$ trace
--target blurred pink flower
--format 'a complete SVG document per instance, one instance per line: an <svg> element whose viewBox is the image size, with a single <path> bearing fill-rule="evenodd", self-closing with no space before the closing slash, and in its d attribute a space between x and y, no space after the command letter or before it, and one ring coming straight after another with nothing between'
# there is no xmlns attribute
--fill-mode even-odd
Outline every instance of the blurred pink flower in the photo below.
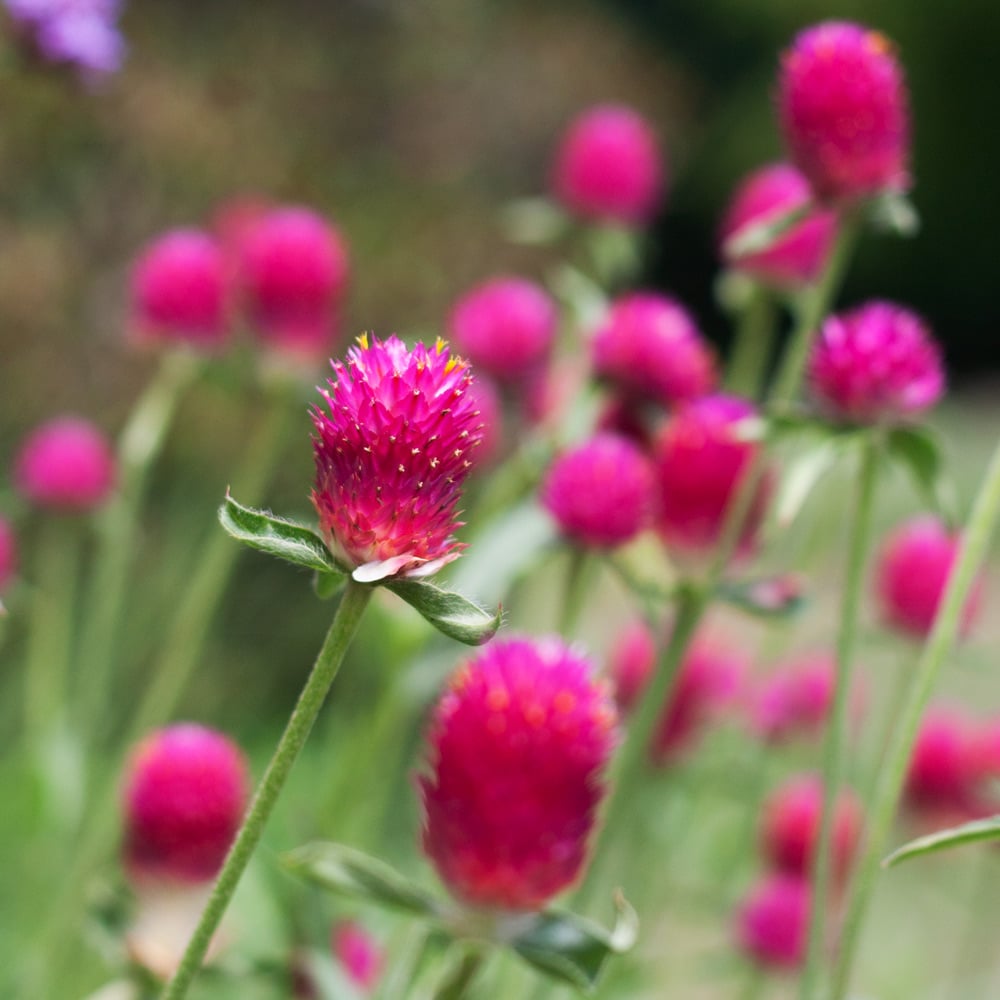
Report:
<svg viewBox="0 0 1000 1000"><path fill-rule="evenodd" d="M955 709L937 705L929 708L925 714L911 753L904 793L905 802L915 811L940 818L946 822L969 818L976 810L976 783L980 776L981 758L977 755L980 749L975 742L975 731L966 715Z"/></svg>
<svg viewBox="0 0 1000 1000"><path fill-rule="evenodd" d="M739 946L754 962L765 967L791 969L799 967L804 960L810 907L810 889L807 880L782 874L772 874L764 877L753 887L738 911L736 932Z"/></svg>
<svg viewBox="0 0 1000 1000"><path fill-rule="evenodd" d="M384 963L384 955L383 950L371 934L361 925L353 921L342 921L335 925L332 934L332 946L334 954L345 970L351 982L366 993L374 991L380 977Z"/></svg>
<svg viewBox="0 0 1000 1000"><path fill-rule="evenodd" d="M18 552L16 538L11 523L5 518L0 515L0 595L5 590L17 573L18 563Z"/></svg>
<svg viewBox="0 0 1000 1000"><path fill-rule="evenodd" d="M655 639L649 627L639 618L627 624L619 633L611 652L608 672L614 686L614 694L619 710L623 715L629 713L637 703L651 676L656 664L657 651Z"/></svg>

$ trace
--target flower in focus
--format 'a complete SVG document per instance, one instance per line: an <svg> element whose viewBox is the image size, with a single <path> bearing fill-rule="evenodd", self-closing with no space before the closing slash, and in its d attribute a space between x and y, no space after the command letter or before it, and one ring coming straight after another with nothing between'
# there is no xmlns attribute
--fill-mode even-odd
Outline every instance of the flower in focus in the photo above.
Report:
<svg viewBox="0 0 1000 1000"><path fill-rule="evenodd" d="M621 714L629 713L637 702L655 667L657 651L654 636L644 621L636 619L621 630L612 649L608 671L613 683L615 699Z"/></svg>
<svg viewBox="0 0 1000 1000"><path fill-rule="evenodd" d="M20 493L33 505L66 513L85 512L98 506L108 498L114 486L116 473L114 455L104 435L92 424L81 418L65 416L53 419L35 429L22 444L15 463L15 482Z"/></svg>
<svg viewBox="0 0 1000 1000"><path fill-rule="evenodd" d="M228 336L226 269L223 251L212 237L198 229L176 229L163 234L145 249L133 268L131 279L131 326L138 338L182 342L204 348L219 348Z"/></svg>
<svg viewBox="0 0 1000 1000"><path fill-rule="evenodd" d="M470 385L472 377L466 362L452 356L442 340L429 349L419 343L411 350L394 336L384 341L362 336L345 361L332 364L336 376L322 393L329 409L313 408L316 483L311 497L319 516L321 529L332 551L351 567L357 580L370 583L394 575L428 575L458 557L463 547L454 537L461 484L472 467L473 456L482 439L482 417Z"/></svg>
<svg viewBox="0 0 1000 1000"><path fill-rule="evenodd" d="M615 301L593 336L591 350L594 373L614 385L622 396L638 401L653 402L666 407L703 396L715 387L717 379L713 355L687 310L672 298L658 294L641 292L624 295Z"/></svg>
<svg viewBox="0 0 1000 1000"><path fill-rule="evenodd" d="M926 636L932 627L946 586L958 554L959 537L951 533L941 521L931 516L921 516L905 522L891 532L881 547L877 560L877 590L883 616L891 626L918 638ZM983 581L981 576L973 586L963 610L962 621L963 632L970 630L982 602Z"/></svg>
<svg viewBox="0 0 1000 1000"><path fill-rule="evenodd" d="M886 421L897 422L918 415L935 404L943 394L945 382L940 349L924 323L915 313L889 302L873 301L848 312L830 317L824 324L812 351L809 366L811 389L824 409L837 419L863 423Z"/></svg>
<svg viewBox="0 0 1000 1000"><path fill-rule="evenodd" d="M653 488L651 468L645 455L627 439L607 433L599 433L586 442L558 456L548 470L542 488L542 501L564 535L580 545L607 548L627 543L646 527L652 512Z"/></svg>
<svg viewBox="0 0 1000 1000"><path fill-rule="evenodd" d="M281 207L267 212L254 224L248 225L240 259L240 277L243 296L251 323L263 343L281 355L312 362L328 356L337 331L337 316L348 278L349 265L346 245L338 230L315 212L299 207Z"/></svg>
<svg viewBox="0 0 1000 1000"><path fill-rule="evenodd" d="M572 213L586 219L630 225L640 225L649 222L657 208L665 187L665 166L653 131L647 122L631 108L618 105L598 105L580 114L570 125L562 137L554 162L552 186L555 197Z"/></svg>
<svg viewBox="0 0 1000 1000"><path fill-rule="evenodd" d="M353 921L341 921L332 930L332 951L352 983L366 993L373 991L378 982L384 963L384 957L382 949L372 936L359 924Z"/></svg>
<svg viewBox="0 0 1000 1000"><path fill-rule="evenodd" d="M576 880L584 864L588 839L604 789L603 774L616 741L616 711L604 685L594 680L591 662L556 638L534 639L513 637L494 641L455 674L435 711L429 735L430 771L419 782L425 813L423 847L454 896L474 906L502 910L537 910Z"/></svg>
<svg viewBox="0 0 1000 1000"><path fill-rule="evenodd" d="M679 408L666 426L657 443L654 461L658 491L658 527L668 546L681 553L702 553L718 541L730 503L734 501L744 477L749 473L761 444L744 438L738 428L757 412L750 402L733 396L717 395L702 398ZM768 481L765 475L760 482L742 533L741 548L749 548L761 520L768 493Z"/></svg>
<svg viewBox="0 0 1000 1000"><path fill-rule="evenodd" d="M9 521L0 515L0 595L4 592L16 573L18 566L18 554L15 534Z"/></svg>
<svg viewBox="0 0 1000 1000"><path fill-rule="evenodd" d="M480 284L461 297L453 307L448 322L449 331L456 346L475 367L502 381L519 380L529 375L547 360L553 343L558 322L558 313L554 302L544 289L529 280L510 277L498 277Z"/></svg>
<svg viewBox="0 0 1000 1000"><path fill-rule="evenodd" d="M804 960L810 907L810 889L806 880L782 874L773 874L765 877L754 886L739 909L737 920L737 936L740 948L755 962L763 967L791 969L798 967Z"/></svg>
<svg viewBox="0 0 1000 1000"><path fill-rule="evenodd" d="M910 124L907 93L903 73L891 42L884 35L855 23L829 20L802 31L783 55L778 100L782 131L793 161L809 181L817 197L826 202L849 200L890 191L904 191L909 185Z"/></svg>
<svg viewBox="0 0 1000 1000"><path fill-rule="evenodd" d="M125 816L124 860L131 875L139 880L196 883L211 881L220 869L242 819L248 793L248 769L241 750L221 733L195 724L177 724L151 734L135 748L128 765L123 796Z"/></svg>
<svg viewBox="0 0 1000 1000"><path fill-rule="evenodd" d="M763 283L783 289L795 289L816 281L824 266L832 246L836 222L833 212L816 207L780 235L765 249L726 260L730 267ZM761 168L746 177L737 189L723 219L719 238L724 251L727 241L746 228L778 220L785 215L809 205L812 195L808 181L795 167L785 163L774 163Z"/></svg>

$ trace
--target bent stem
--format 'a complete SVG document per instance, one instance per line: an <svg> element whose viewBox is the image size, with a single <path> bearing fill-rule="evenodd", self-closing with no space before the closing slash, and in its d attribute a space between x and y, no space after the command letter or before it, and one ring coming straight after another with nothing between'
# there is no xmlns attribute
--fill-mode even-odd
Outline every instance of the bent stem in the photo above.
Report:
<svg viewBox="0 0 1000 1000"><path fill-rule="evenodd" d="M180 1000L185 996L203 961L211 940L230 902L242 875L263 833L264 828L290 772L314 724L350 643L356 632L363 612L371 596L371 588L349 579L333 621L308 679L255 795L247 814L218 876L200 920L188 945L180 965L162 995L162 1000Z"/></svg>
<svg viewBox="0 0 1000 1000"><path fill-rule="evenodd" d="M812 896L806 964L799 994L806 1000L817 996L823 965L826 922L833 863L833 830L837 798L845 769L845 746L847 739L849 694L856 651L859 612L864 583L864 571L872 535L875 491L877 476L878 447L872 431L863 437L858 480L858 490L849 546L848 564L836 650L836 674L832 710L824 741L822 776L822 813L817 848L813 859Z"/></svg>
<svg viewBox="0 0 1000 1000"><path fill-rule="evenodd" d="M951 574L931 632L913 676L913 681L900 711L879 775L871 811L870 830L864 855L850 888L840 947L834 967L831 1000L842 1000L846 995L859 942L905 780L910 757L923 714L939 674L960 632L964 607L979 568L985 557L1000 510L1000 448L998 444L978 494Z"/></svg>

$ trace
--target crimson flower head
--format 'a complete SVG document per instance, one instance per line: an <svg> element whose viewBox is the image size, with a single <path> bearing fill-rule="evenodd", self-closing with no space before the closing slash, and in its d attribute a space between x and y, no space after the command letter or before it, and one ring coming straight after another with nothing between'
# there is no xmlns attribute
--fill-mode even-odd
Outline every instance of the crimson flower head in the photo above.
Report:
<svg viewBox="0 0 1000 1000"><path fill-rule="evenodd" d="M979 748L976 741L977 734L964 714L953 708L937 705L927 709L911 753L905 787L905 798L908 805L918 811L951 817L968 815L974 805L975 785L979 775Z"/></svg>
<svg viewBox="0 0 1000 1000"><path fill-rule="evenodd" d="M515 911L537 910L576 880L584 864L588 839L604 789L603 773L616 741L616 712L605 686L594 679L590 661L557 638L535 639L513 637L494 641L458 670L436 708L430 728L430 772L419 780L425 815L423 847L454 896L475 907Z"/></svg>
<svg viewBox="0 0 1000 1000"><path fill-rule="evenodd" d="M90 422L74 416L56 417L35 429L23 443L16 459L15 480L19 492L33 505L65 513L79 513L94 509L108 498L115 484L116 472L114 453L104 435Z"/></svg>
<svg viewBox="0 0 1000 1000"><path fill-rule="evenodd" d="M128 764L124 791L125 827L124 858L129 872L139 878L191 883L207 882L216 876L242 820L248 793L248 770L244 756L237 746L220 732L186 722L154 732L135 747Z"/></svg>
<svg viewBox="0 0 1000 1000"><path fill-rule="evenodd" d="M529 375L547 360L555 337L558 315L555 304L546 291L532 281L514 277L498 277L476 286L459 299L452 309L448 324L453 341L474 366L501 381L519 380Z"/></svg>
<svg viewBox="0 0 1000 1000"><path fill-rule="evenodd" d="M16 540L11 524L6 518L0 516L0 594L2 594L17 572L18 560L18 554Z"/></svg>
<svg viewBox="0 0 1000 1000"><path fill-rule="evenodd" d="M652 128L639 114L629 107L618 105L597 105L580 114L570 125L562 138L556 155L552 178L552 188L556 198L572 213L586 219L632 226L647 223L655 213L665 186L665 166Z"/></svg>
<svg viewBox="0 0 1000 1000"><path fill-rule="evenodd" d="M638 292L624 295L615 301L593 336L591 350L594 374L615 386L621 396L637 402L652 402L667 407L702 396L714 389L717 379L714 357L689 312L675 299L655 293Z"/></svg>
<svg viewBox="0 0 1000 1000"><path fill-rule="evenodd" d="M229 333L227 309L227 285L225 256L220 246L210 235L197 229L174 229L160 236L145 249L134 266L131 278L131 326L138 339L184 343L203 349L216 349L223 345Z"/></svg>
<svg viewBox="0 0 1000 1000"><path fill-rule="evenodd" d="M322 392L328 408L314 407L316 481L312 496L326 542L361 582L374 582L393 575L426 576L458 557L463 547L454 537L461 485L471 468L475 451L481 443L483 422L474 394L469 391L473 375L464 361L452 355L443 340L428 348L419 343L411 350L394 335L383 342L365 335L349 350L346 362L333 362L335 377Z"/></svg>
<svg viewBox="0 0 1000 1000"><path fill-rule="evenodd" d="M850 200L890 191L904 191L909 185L910 124L907 92L903 73L892 44L884 35L855 23L829 20L802 31L783 55L778 98L781 127L792 159L809 181L818 199L827 202Z"/></svg>
<svg viewBox="0 0 1000 1000"><path fill-rule="evenodd" d="M877 590L883 616L891 626L918 638L926 636L931 629L958 553L960 539L934 516L921 516L905 522L892 531L883 544L877 559ZM962 618L963 631L969 630L978 614L983 595L983 579L979 577L967 599Z"/></svg>
<svg viewBox="0 0 1000 1000"><path fill-rule="evenodd" d="M559 455L548 470L542 488L542 501L566 537L583 546L609 548L624 544L638 535L651 520L653 497L653 479L648 459L638 447L624 437L604 432Z"/></svg>
<svg viewBox="0 0 1000 1000"><path fill-rule="evenodd" d="M918 415L935 404L943 394L945 381L940 348L919 315L890 302L872 301L848 312L830 317L824 324L812 351L809 368L812 390L823 408L837 419L856 423L897 422Z"/></svg>
<svg viewBox="0 0 1000 1000"><path fill-rule="evenodd" d="M779 288L793 290L815 281L825 265L835 233L835 214L829 210L814 208L774 240L770 247L726 261L733 269L765 284ZM774 163L761 168L744 179L737 189L724 217L720 234L720 242L724 249L727 240L748 227L775 221L786 214L807 207L813 198L808 181L795 167L786 163Z"/></svg>
<svg viewBox="0 0 1000 1000"><path fill-rule="evenodd" d="M736 930L738 942L742 951L758 965L775 969L793 969L799 967L805 958L811 894L807 880L783 874L772 874L764 877L751 890L738 911Z"/></svg>

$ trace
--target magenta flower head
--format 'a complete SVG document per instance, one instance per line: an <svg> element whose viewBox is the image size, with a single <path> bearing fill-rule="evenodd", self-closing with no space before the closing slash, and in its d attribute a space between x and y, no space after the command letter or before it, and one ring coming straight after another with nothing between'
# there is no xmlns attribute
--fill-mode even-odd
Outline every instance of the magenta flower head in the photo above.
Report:
<svg viewBox="0 0 1000 1000"><path fill-rule="evenodd" d="M890 533L880 551L877 562L877 590L883 616L887 623L905 633L921 638L929 633L958 553L960 538L949 531L941 521L931 516L921 516L903 523ZM983 595L983 581L981 576L976 582L967 600L962 617L963 631L969 630L978 614Z"/></svg>
<svg viewBox="0 0 1000 1000"><path fill-rule="evenodd" d="M653 480L649 461L638 447L623 437L608 433L599 433L586 442L558 456L549 469L542 486L542 502L566 537L579 545L598 548L611 548L632 540L650 523L653 503Z"/></svg>
<svg viewBox="0 0 1000 1000"><path fill-rule="evenodd" d="M889 302L873 301L848 312L830 317L824 324L812 351L809 366L809 376L813 393L823 409L836 419L855 423L898 422L918 415L935 404L943 394L945 382L940 349L922 320L915 313Z"/></svg>
<svg viewBox="0 0 1000 1000"><path fill-rule="evenodd" d="M0 517L0 595L4 592L16 573L18 566L18 554L16 540L11 524L6 518Z"/></svg>
<svg viewBox="0 0 1000 1000"><path fill-rule="evenodd" d="M705 395L715 387L717 380L714 357L687 310L672 298L658 294L641 292L624 295L615 301L593 337L591 349L594 374L614 385L622 396L638 401L651 402L667 407Z"/></svg>
<svg viewBox="0 0 1000 1000"><path fill-rule="evenodd" d="M336 332L338 310L348 279L349 265L346 245L338 230L315 212L299 207L283 207L268 212L249 228L243 248L240 270L243 295L252 325L263 343L278 354L311 362L328 355Z"/></svg>
<svg viewBox="0 0 1000 1000"><path fill-rule="evenodd" d="M66 513L86 512L102 504L109 496L115 484L116 472L114 455L104 435L90 422L78 417L65 416L53 419L37 428L25 440L16 459L15 480L18 491L33 505Z"/></svg>
<svg viewBox="0 0 1000 1000"><path fill-rule="evenodd" d="M222 249L210 235L197 229L176 229L163 234L145 249L134 266L131 278L131 326L138 339L182 342L201 348L212 349L220 347L228 336L226 264Z"/></svg>
<svg viewBox="0 0 1000 1000"><path fill-rule="evenodd" d="M918 811L944 817L967 816L974 804L974 786L979 775L976 734L965 714L955 709L938 705L927 709L911 753L905 788L905 797L909 806Z"/></svg>
<svg viewBox="0 0 1000 1000"><path fill-rule="evenodd" d="M428 348L418 343L411 351L395 335L384 341L364 336L350 349L346 362L333 363L335 377L323 393L329 412L314 407L316 482L312 495L322 531L332 551L349 567L360 582L374 582L393 575L426 576L458 557L463 547L454 537L461 484L472 467L473 456L482 439L482 417L470 388L472 374L464 361L451 355L443 340Z"/></svg>
<svg viewBox="0 0 1000 1000"><path fill-rule="evenodd" d="M594 679L590 661L557 638L535 639L517 637L494 640L457 672L435 711L430 731L430 772L419 781L425 814L423 847L454 896L473 906L501 910L537 910L576 880L583 866L596 810L604 792L603 774L616 741L616 714L605 686Z"/></svg>
<svg viewBox="0 0 1000 1000"><path fill-rule="evenodd" d="M733 396L717 395L705 397L681 407L667 424L657 443L654 460L658 491L658 525L664 540L676 553L703 553L715 544L721 532L729 505L737 495L743 479L749 472L760 444L745 437L740 428L757 412L750 402ZM768 493L768 479L763 476L741 539L741 548L749 548L761 520Z"/></svg>
<svg viewBox="0 0 1000 1000"><path fill-rule="evenodd" d="M835 232L835 214L829 210L815 208L775 239L767 249L725 260L730 267L764 284L781 289L793 290L816 281L826 262ZM726 242L743 230L773 221L810 203L812 194L808 181L795 167L785 163L773 163L753 172L738 187L723 220L720 237L724 257Z"/></svg>
<svg viewBox="0 0 1000 1000"><path fill-rule="evenodd" d="M617 637L611 652L608 672L613 683L616 702L621 713L626 714L636 705L655 668L657 652L655 639L650 629L642 619L636 619L624 627Z"/></svg>
<svg viewBox="0 0 1000 1000"><path fill-rule="evenodd" d="M665 186L665 165L653 130L641 116L629 107L617 105L598 105L582 113L572 122L562 138L556 154L552 178L552 189L556 199L572 213L586 219L634 226L648 223L656 211Z"/></svg>
<svg viewBox="0 0 1000 1000"><path fill-rule="evenodd" d="M188 722L157 731L139 743L131 755L126 774L124 793L125 826L124 859L130 874L142 880L196 883L212 880L220 868L243 817L248 791L248 768L240 748L219 732Z"/></svg>
<svg viewBox="0 0 1000 1000"><path fill-rule="evenodd" d="M452 340L474 366L501 381L519 380L529 375L547 361L554 339L558 322L558 313L554 302L540 286L528 280L511 277L498 277L476 286L458 300L451 311L448 326Z"/></svg>
<svg viewBox="0 0 1000 1000"><path fill-rule="evenodd" d="M881 34L852 22L828 21L801 32L783 56L778 98L782 131L793 161L808 179L817 197L824 202L851 200L890 191L904 191L909 185L910 124L907 93L903 72L890 41Z"/></svg>
<svg viewBox="0 0 1000 1000"><path fill-rule="evenodd" d="M376 987L382 971L384 960L383 950L365 928L353 921L342 921L335 925L332 934L332 950L339 963L352 983L366 993L372 992Z"/></svg>
<svg viewBox="0 0 1000 1000"><path fill-rule="evenodd" d="M794 969L800 966L805 956L811 896L808 881L784 874L767 875L753 887L738 911L736 931L740 949L756 963L764 967L776 969Z"/></svg>

